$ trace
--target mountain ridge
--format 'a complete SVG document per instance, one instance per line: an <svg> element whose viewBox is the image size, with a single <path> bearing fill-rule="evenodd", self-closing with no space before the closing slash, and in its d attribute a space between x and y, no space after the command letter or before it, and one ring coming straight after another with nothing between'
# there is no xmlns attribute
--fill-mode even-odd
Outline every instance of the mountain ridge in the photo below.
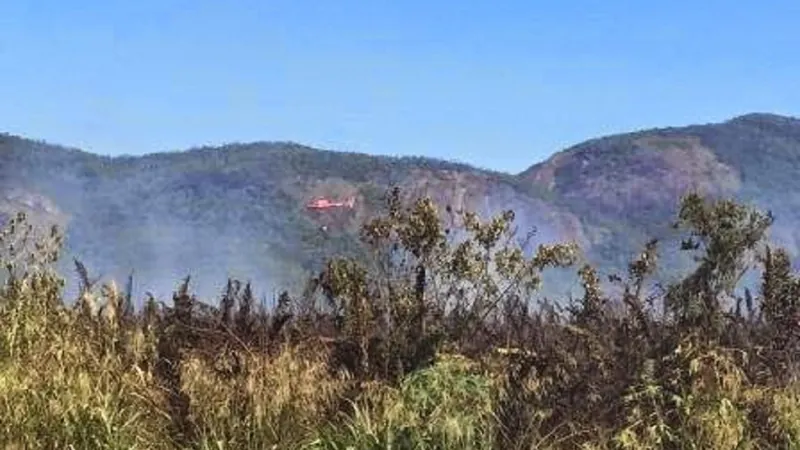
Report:
<svg viewBox="0 0 800 450"><path fill-rule="evenodd" d="M67 253L83 260L89 268L120 279L133 269L140 273L141 288L166 296L185 273L194 273L201 296L214 297L228 275L283 289L288 279L300 279L313 272L323 258L334 253L357 254L357 226L381 209L381 196L390 186L399 185L408 196L431 195L438 203L476 211L484 216L514 208L521 229L537 228L539 243L573 239L586 248L590 259L608 271L624 269L627 259L648 237L664 237L681 195L692 188L713 196L729 196L780 212L775 235L796 256L800 251L800 235L793 230L800 219L793 206L800 206L800 182L795 182L794 169L800 169L800 119L768 113L748 113L717 123L641 130L594 138L564 149L518 173L496 171L461 162L417 156L390 156L315 148L289 141L264 141L195 147L185 150L112 157L0 132L0 214L9 215L15 208L35 213L37 220L57 222L67 228ZM321 214L304 210L306 200L318 196L355 196L358 205L353 211ZM679 255L667 252L667 266L681 267Z"/></svg>

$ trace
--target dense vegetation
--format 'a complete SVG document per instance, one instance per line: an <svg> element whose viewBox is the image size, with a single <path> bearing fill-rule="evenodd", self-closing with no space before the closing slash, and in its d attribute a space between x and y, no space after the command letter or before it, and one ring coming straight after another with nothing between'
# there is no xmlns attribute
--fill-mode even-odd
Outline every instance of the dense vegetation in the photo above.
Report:
<svg viewBox="0 0 800 450"><path fill-rule="evenodd" d="M0 295L0 439L4 448L397 449L670 448L800 448L800 386L797 382L800 279L792 272L786 252L764 244L772 216L729 200L708 200L694 193L682 199L676 226L684 233L683 251L697 256L696 269L679 282L664 287L650 282L660 249L656 241L649 242L615 281L619 295L602 293L596 269L582 264L578 247L569 243L539 246L532 255L524 250L531 235L517 235L512 210L484 221L475 214L450 212L451 220L442 221L436 204L426 197L406 205L397 190L390 192L385 213L363 224L360 235L370 258L333 258L309 283L303 295L282 294L274 310L257 303L250 285L229 281L216 308L194 299L189 278L182 283L168 306L150 297L141 309L134 309L130 288L120 292L113 283L97 288L83 264L75 262L83 286L77 303L64 302L63 281L53 269L63 241L56 228L44 233L20 215L10 221L1 237L6 275ZM543 272L552 267L572 267L583 281L583 295L568 302L531 304L530 299L540 286ZM761 290L736 297L734 288L744 272L753 266L762 268Z"/></svg>

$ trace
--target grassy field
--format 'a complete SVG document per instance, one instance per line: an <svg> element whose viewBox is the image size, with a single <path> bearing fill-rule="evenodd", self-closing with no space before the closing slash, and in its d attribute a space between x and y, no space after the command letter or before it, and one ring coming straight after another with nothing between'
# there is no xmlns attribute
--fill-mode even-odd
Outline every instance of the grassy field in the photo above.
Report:
<svg viewBox="0 0 800 450"><path fill-rule="evenodd" d="M11 220L2 236L0 257L7 272L0 293L0 442L4 448L87 449L608 449L769 449L800 448L800 385L797 380L799 354L800 284L785 253L763 244L772 217L727 200L708 201L690 194L682 202L678 221L687 238L683 249L698 254L698 268L678 284L658 288L648 278L657 263L658 247L654 241L631 260L630 271L614 280L622 293L613 298L601 292L598 273L581 263L580 252L570 244L538 247L530 257L513 233L513 211L484 221L468 213L461 215L458 234L442 225L437 206L427 199L403 206L397 194L390 196L386 214L363 225L362 238L372 260L332 259L301 295L282 294L275 309L267 310L254 300L250 287L231 280L216 307L192 298L190 279L180 283L169 307L149 297L137 310L128 292L112 284L96 287L81 265L75 263L84 291L76 303L62 298L63 279L52 268L62 242L58 230L43 232L28 226L23 215ZM574 267L584 283L584 297L561 302L532 304L528 301L539 286L541 272L551 267ZM763 270L760 290L736 295L734 289L744 269L752 266Z"/></svg>

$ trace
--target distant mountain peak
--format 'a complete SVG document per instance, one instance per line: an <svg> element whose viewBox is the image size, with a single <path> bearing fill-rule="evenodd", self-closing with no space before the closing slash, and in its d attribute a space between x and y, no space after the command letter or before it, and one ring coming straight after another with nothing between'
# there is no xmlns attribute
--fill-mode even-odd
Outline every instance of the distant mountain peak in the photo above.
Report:
<svg viewBox="0 0 800 450"><path fill-rule="evenodd" d="M791 123L795 124L800 123L800 118L770 113L758 112L754 112L735 117L727 122L730 123L770 123L787 124Z"/></svg>

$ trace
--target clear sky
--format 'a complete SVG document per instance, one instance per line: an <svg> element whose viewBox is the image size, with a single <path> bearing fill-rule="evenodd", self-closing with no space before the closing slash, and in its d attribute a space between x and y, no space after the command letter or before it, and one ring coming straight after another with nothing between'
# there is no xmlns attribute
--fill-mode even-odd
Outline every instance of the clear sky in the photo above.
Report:
<svg viewBox="0 0 800 450"><path fill-rule="evenodd" d="M415 154L462 161L488 168L517 172L565 147L599 135L648 127L714 122L752 111L800 115L800 2L735 0L607 1L348 0L0 0L0 130L108 154L137 154L236 141L289 140L325 148L395 155Z"/></svg>

